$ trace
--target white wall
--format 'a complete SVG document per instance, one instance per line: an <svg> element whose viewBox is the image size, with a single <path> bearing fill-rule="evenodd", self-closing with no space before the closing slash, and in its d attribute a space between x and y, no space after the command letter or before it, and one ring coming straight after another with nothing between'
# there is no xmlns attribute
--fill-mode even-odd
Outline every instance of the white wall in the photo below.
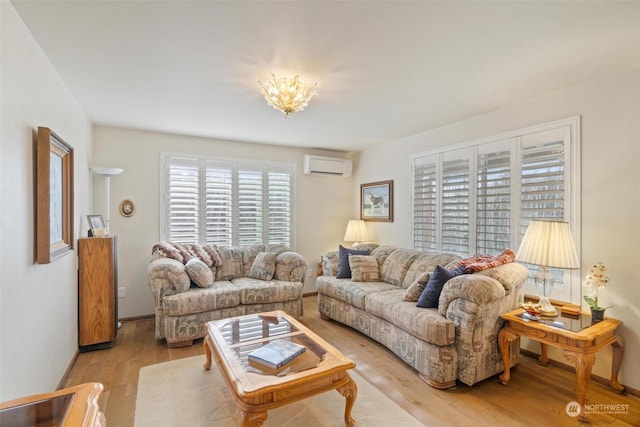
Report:
<svg viewBox="0 0 640 427"><path fill-rule="evenodd" d="M601 297L603 304L614 306L607 310L607 315L618 318L625 323L618 331L625 341L625 354L620 374L621 382L636 389L640 389L640 361L634 356L640 352L640 274L637 268L637 249L640 238L640 222L637 215L640 210L640 168L637 163L640 158L640 69L636 68L615 75L581 84L522 103L363 151L360 156L360 169L356 176L353 194L358 194L358 183L394 178L395 198L395 221L391 223L368 223L376 241L408 247L412 244L410 233L410 155L441 146L463 142L533 125L578 115L582 116L582 184L581 277L594 262L603 261L608 269L611 280ZM610 348L598 353L593 373L606 378L610 375L611 357ZM550 352L551 357L567 363L559 352ZM527 342L526 348L539 352L539 345ZM355 216L358 208L355 203L352 211Z"/></svg>
<svg viewBox="0 0 640 427"><path fill-rule="evenodd" d="M352 205L351 192L353 184L352 178L302 175L302 158L304 153L348 157L347 154L316 150L310 150L190 137L102 126L95 126L94 131L94 148L96 165L124 168L124 173L111 178L111 195L110 210L111 234L118 235L119 247L119 286L126 286L126 297L119 299L119 318L153 314L152 298L146 280L146 271L150 258L151 248L159 239L160 152L173 152L233 158L296 163L297 167L295 200L297 236L294 247L306 260L309 267L304 292L315 292L315 270L322 254L330 250L336 250L342 239ZM93 176L94 199L94 213L105 214L104 179L100 176ZM136 205L136 214L126 219L118 213L118 206L123 199L132 199Z"/></svg>
<svg viewBox="0 0 640 427"><path fill-rule="evenodd" d="M57 387L77 350L77 255L75 251L47 265L35 264L34 157L37 126L49 127L74 148L75 166L75 237L79 236L79 218L89 207L88 160L91 146L92 128L85 113L70 94L54 69L9 2L4 1L0 3L1 40L0 181L0 402L25 395L51 391Z"/></svg>

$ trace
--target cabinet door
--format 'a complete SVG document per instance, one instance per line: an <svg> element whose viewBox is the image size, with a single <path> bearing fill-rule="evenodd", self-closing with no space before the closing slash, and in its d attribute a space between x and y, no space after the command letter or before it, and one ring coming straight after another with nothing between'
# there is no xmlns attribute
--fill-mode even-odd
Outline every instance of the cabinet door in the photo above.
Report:
<svg viewBox="0 0 640 427"><path fill-rule="evenodd" d="M117 331L116 296L115 237L93 237L79 240L79 327L79 346L86 346L115 341Z"/></svg>

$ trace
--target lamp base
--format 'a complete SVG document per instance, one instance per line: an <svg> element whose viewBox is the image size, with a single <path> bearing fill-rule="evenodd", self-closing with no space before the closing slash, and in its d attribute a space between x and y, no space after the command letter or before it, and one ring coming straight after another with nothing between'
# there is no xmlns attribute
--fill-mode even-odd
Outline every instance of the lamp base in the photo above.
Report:
<svg viewBox="0 0 640 427"><path fill-rule="evenodd" d="M556 316L559 314L558 313L555 308L551 303L549 298L548 297L540 296L539 299L540 309L542 313L541 314L545 316Z"/></svg>
<svg viewBox="0 0 640 427"><path fill-rule="evenodd" d="M534 277L535 284L538 289L540 308L544 316L557 316L558 314L556 310L553 306L550 301L551 294L554 286L554 277L547 267L542 267L541 271L537 273Z"/></svg>

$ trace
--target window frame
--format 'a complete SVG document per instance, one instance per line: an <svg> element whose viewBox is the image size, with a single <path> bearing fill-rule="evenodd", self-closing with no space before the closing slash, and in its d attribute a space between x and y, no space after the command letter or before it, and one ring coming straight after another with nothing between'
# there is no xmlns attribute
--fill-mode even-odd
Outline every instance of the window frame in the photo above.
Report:
<svg viewBox="0 0 640 427"><path fill-rule="evenodd" d="M476 248L478 193L477 183L478 167L478 152L492 152L482 149L491 145L507 147L510 153L512 164L510 213L509 231L511 248L516 252L522 239L521 226L523 219L520 209L520 184L521 174L519 157L523 139L552 131L563 131L564 168L565 166L563 220L570 223L579 259L581 254L581 231L580 216L581 204L580 195L581 191L580 174L580 140L580 115L519 129L487 137L467 141L410 155L410 167L411 197L410 217L411 237L416 235L416 162L422 161L429 165L429 157L439 159L435 174L438 183L442 177L442 160L446 155L450 156L457 151L468 150L471 175L469 179L469 251L474 252ZM576 304L581 304L581 282L580 269L563 271L563 278L568 287L563 293L563 298L553 298ZM441 189L435 195L435 213L436 223L435 250L440 251L442 247L440 217L442 216ZM537 290L530 279L523 288L526 294L537 295ZM531 274L535 269L527 264ZM554 293L556 297L559 293L556 289ZM415 239L411 243L415 247Z"/></svg>
<svg viewBox="0 0 640 427"><path fill-rule="evenodd" d="M279 162L240 158L222 157L189 153L171 152L160 152L160 163L159 232L160 240L168 240L169 233L168 214L169 203L168 178L171 158L181 158L193 160L199 162L199 193L201 197L206 195L205 179L207 162L214 162L231 166L232 176L237 177L238 169L244 167L263 167L263 176L275 171L287 171L290 175L290 204L291 208L290 233L290 242L289 246L292 250L296 250L297 234L296 192L297 186L297 165L293 162ZM206 220L199 223L198 232L198 243L207 244L201 239L206 239ZM238 198L234 196L232 204L232 221L237 221ZM233 229L231 240L231 246L239 246L238 226ZM269 211L268 198L263 198L263 218L268 217ZM237 196L238 186L238 181L234 178L232 188L233 194ZM268 188L263 188L263 195L268 196ZM205 173L201 172L204 163ZM261 242L265 245L270 242Z"/></svg>

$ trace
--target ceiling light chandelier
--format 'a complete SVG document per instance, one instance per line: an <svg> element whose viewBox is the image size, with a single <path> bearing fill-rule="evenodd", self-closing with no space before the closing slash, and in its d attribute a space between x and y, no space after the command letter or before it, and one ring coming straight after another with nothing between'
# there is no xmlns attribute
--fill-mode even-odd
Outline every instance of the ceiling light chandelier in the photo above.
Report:
<svg viewBox="0 0 640 427"><path fill-rule="evenodd" d="M316 90L317 83L309 85L302 81L297 75L292 78L277 78L273 74L273 81L269 81L265 84L258 81L262 89L262 92L268 104L284 113L287 120L291 113L303 110L307 105L312 96L316 94Z"/></svg>

